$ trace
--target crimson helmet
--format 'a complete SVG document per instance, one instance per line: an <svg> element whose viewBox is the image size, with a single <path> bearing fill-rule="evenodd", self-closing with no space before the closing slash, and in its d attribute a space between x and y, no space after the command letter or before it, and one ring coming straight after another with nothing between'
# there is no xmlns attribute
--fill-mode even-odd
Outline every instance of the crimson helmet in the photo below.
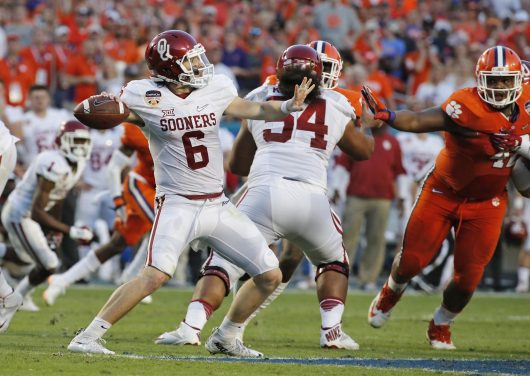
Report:
<svg viewBox="0 0 530 376"><path fill-rule="evenodd" d="M169 30L161 33L154 37L147 47L145 53L145 58L149 68L152 72L152 77L156 80L185 85L197 88L205 87L212 78L214 73L214 67L208 60L205 54L205 49L196 39L186 32L179 30Z"/></svg>
<svg viewBox="0 0 530 376"><path fill-rule="evenodd" d="M503 108L510 104L515 102L520 96L522 92L523 69L521 61L518 55L512 49L499 45L488 49L481 55L477 63L475 72L477 83L478 94L482 100L496 108ZM509 78L513 78L509 84L511 87L499 88L491 85L491 78L500 78L498 77Z"/></svg>
<svg viewBox="0 0 530 376"><path fill-rule="evenodd" d="M56 144L63 155L72 162L76 162L87 159L89 157L92 147L89 129L84 125L78 121L72 120L62 124L58 131L55 141Z"/></svg>
<svg viewBox="0 0 530 376"><path fill-rule="evenodd" d="M523 84L529 84L530 82L530 61L525 60L521 60L522 64L523 76Z"/></svg>
<svg viewBox="0 0 530 376"><path fill-rule="evenodd" d="M293 45L287 48L282 54L278 60L277 65L277 76L280 71L294 69L310 70L315 73L319 80L321 79L323 67L322 62L316 50L306 45L297 44L299 45Z"/></svg>
<svg viewBox="0 0 530 376"><path fill-rule="evenodd" d="M323 89L333 89L337 87L340 75L342 70L343 62L339 52L331 43L320 40L309 42L308 46L316 50L319 55L323 65L322 79L320 87Z"/></svg>

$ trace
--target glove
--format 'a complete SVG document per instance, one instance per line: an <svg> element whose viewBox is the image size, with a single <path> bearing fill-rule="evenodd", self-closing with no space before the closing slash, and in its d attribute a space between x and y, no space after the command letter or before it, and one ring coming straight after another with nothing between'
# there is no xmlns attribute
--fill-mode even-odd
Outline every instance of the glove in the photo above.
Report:
<svg viewBox="0 0 530 376"><path fill-rule="evenodd" d="M117 196L113 198L114 205L114 209L116 213L116 216L119 217L122 222L125 222L126 218L125 202L122 196Z"/></svg>
<svg viewBox="0 0 530 376"><path fill-rule="evenodd" d="M362 85L361 93L365 101L370 109L374 115L374 118L382 121L392 126L396 116L395 112L388 110L383 102L373 93L369 87Z"/></svg>
<svg viewBox="0 0 530 376"><path fill-rule="evenodd" d="M490 135L490 140L493 146L499 151L516 151L522 143L522 139L521 136L514 134L510 132L505 132L501 130L501 132Z"/></svg>
<svg viewBox="0 0 530 376"><path fill-rule="evenodd" d="M80 227L76 226L71 226L69 232L69 237L77 241L81 244L84 245L88 245L93 238L94 236L92 231L88 228L84 226Z"/></svg>
<svg viewBox="0 0 530 376"><path fill-rule="evenodd" d="M49 246L51 250L57 250L60 246L62 242L63 238L63 233L54 231L52 231L46 235L46 238Z"/></svg>

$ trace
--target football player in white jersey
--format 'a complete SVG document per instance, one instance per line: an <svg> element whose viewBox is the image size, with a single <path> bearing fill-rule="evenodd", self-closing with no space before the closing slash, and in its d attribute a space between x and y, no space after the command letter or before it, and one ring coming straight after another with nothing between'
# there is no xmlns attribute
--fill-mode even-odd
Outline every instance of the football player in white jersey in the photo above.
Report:
<svg viewBox="0 0 530 376"><path fill-rule="evenodd" d="M114 128L106 130L90 130L92 146L92 149L82 177L81 190L77 200L75 216L75 226L86 226L94 230L98 240L99 244L105 244L110 238L110 231L113 227L115 211L112 197L109 193L110 188L109 181L107 177L107 168L114 151L120 146L120 138L123 131L122 125ZM117 271L116 266L116 262L108 262L98 270L100 278L106 281L113 281L114 275ZM79 247L80 259L84 257L88 252L88 247ZM120 261L115 258L112 261L118 261L118 265Z"/></svg>
<svg viewBox="0 0 530 376"><path fill-rule="evenodd" d="M15 144L19 139L11 135L9 131L1 120L0 123L0 195L1 195L9 178L15 167L17 156ZM9 324L13 316L22 303L23 297L10 286L6 280L0 268L0 333L7 331ZM5 256L7 249L6 244L0 243L0 259Z"/></svg>
<svg viewBox="0 0 530 376"><path fill-rule="evenodd" d="M30 165L23 177L11 194L3 208L1 215L2 224L6 230L19 262L22 265L34 265L28 275L24 277L15 290L23 297L54 272L59 263L57 255L48 243L44 230L48 231L48 237L56 237L60 234L68 234L71 238L82 242L91 240L93 236L90 229L66 225L58 219L62 204L68 192L79 180L90 152L90 137L88 128L76 121L70 121L61 125L56 135L56 144L58 149L43 152L36 157Z"/></svg>
<svg viewBox="0 0 530 376"><path fill-rule="evenodd" d="M226 76L214 75L213 66L207 60L204 47L185 31L169 30L154 37L147 47L145 57L153 78L132 81L122 90L121 99L131 111L128 121L138 125L149 141L149 146L154 162L157 193L157 212L151 233L146 266L136 278L118 288L88 327L71 341L68 350L76 352L113 354L101 344L101 338L108 329L148 295L152 293L171 278L174 273L179 256L189 243L206 242L253 277L237 294L229 311L218 331L222 336L217 343L217 352L235 356L260 357L264 355L244 346L238 337L247 318L281 282L281 274L276 257L255 225L234 206L223 194L223 160L218 131L222 114L243 118L280 121L290 113L302 110L307 95L314 89L311 80L304 79L296 87L292 98L285 101L253 102L239 98L232 82Z"/></svg>
<svg viewBox="0 0 530 376"><path fill-rule="evenodd" d="M345 96L332 90L312 91L307 105L303 111L294 113L280 121L252 121L244 122L237 137L229 162L232 171L240 175L248 175L248 189L238 201L237 207L254 222L270 244L281 238L287 239L300 248L317 268L316 282L322 322L320 341L321 347L357 350L359 345L342 331L341 322L347 292L349 271L348 259L342 243L342 230L340 221L331 208L327 196L327 166L336 145L357 160L369 159L373 151L374 142L372 137L363 133L354 126L355 112ZM197 344L200 332L212 311L218 308L231 287L244 273L214 251L204 268L204 277L199 281L185 319L176 331L162 334L155 342L162 343L185 344L184 337L192 338L190 342ZM289 97L294 89L294 84L304 77L312 78L314 83L321 83L322 65L318 52L306 45L295 45L288 48L278 60L277 69L278 85L264 85L249 94L248 98L257 102L265 102L274 98ZM215 346L216 331L206 344L208 351Z"/></svg>
<svg viewBox="0 0 530 376"><path fill-rule="evenodd" d="M38 154L46 150L50 150L55 148L55 139L58 129L63 122L73 119L67 110L50 107L51 98L48 87L41 85L35 85L30 88L28 97L30 110L23 115L22 124L22 141L18 146L23 148L19 154L26 169L32 161L36 158Z"/></svg>

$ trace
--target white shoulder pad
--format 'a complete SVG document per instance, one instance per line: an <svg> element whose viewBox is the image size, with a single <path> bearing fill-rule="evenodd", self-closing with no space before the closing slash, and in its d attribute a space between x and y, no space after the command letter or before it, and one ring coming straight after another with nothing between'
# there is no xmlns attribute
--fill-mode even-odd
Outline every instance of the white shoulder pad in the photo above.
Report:
<svg viewBox="0 0 530 376"><path fill-rule="evenodd" d="M154 90L158 87L156 83L149 79L144 79L140 80L135 80L131 81L123 88L119 98L130 108L133 109L146 106L144 99L145 93L150 90Z"/></svg>
<svg viewBox="0 0 530 376"><path fill-rule="evenodd" d="M326 90L322 92L322 97L326 99L336 108L342 113L349 118L356 119L357 116L354 109L351 104L345 96L340 93L333 90Z"/></svg>
<svg viewBox="0 0 530 376"><path fill-rule="evenodd" d="M270 86L267 86L263 85L253 90L245 96L245 99L256 102L262 102L266 100L267 95Z"/></svg>

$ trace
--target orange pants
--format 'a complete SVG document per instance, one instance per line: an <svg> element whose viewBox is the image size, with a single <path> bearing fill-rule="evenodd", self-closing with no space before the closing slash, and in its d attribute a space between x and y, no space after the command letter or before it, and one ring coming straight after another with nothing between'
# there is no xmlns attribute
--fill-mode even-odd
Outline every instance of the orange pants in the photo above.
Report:
<svg viewBox="0 0 530 376"><path fill-rule="evenodd" d="M419 273L433 258L453 226L455 230L454 269L453 281L465 292L472 293L481 280L484 269L492 257L499 239L507 202L507 193L505 192L498 196L487 200L475 201L460 198L431 183L429 178L424 186L411 214L405 230L402 250L398 268L398 275L405 278L410 279Z"/></svg>
<svg viewBox="0 0 530 376"><path fill-rule="evenodd" d="M123 185L124 190L123 195L126 207L126 219L124 223L118 216L115 222L115 230L119 232L123 237L128 245L134 245L151 229L154 217L154 210L155 188L147 183L141 176L131 171L126 178Z"/></svg>

